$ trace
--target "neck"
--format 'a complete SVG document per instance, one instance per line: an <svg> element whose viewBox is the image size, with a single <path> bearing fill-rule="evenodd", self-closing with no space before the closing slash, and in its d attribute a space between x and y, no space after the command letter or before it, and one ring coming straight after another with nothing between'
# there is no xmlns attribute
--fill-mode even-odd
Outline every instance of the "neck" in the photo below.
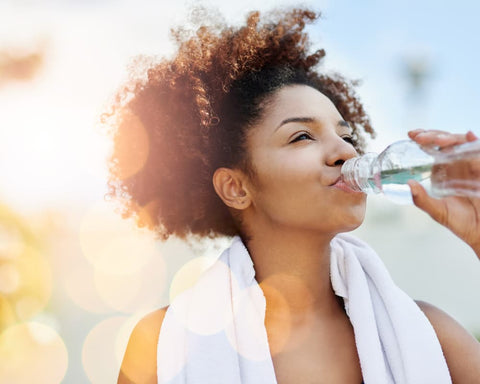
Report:
<svg viewBox="0 0 480 384"><path fill-rule="evenodd" d="M342 311L342 307L332 288L330 280L330 242L334 235L320 235L316 233L308 233L304 231L290 231L263 232L252 237L246 245L251 255L256 273L256 278L263 290L267 301L267 308L276 311L287 304L290 313L299 318L313 313L326 316L337 314Z"/></svg>

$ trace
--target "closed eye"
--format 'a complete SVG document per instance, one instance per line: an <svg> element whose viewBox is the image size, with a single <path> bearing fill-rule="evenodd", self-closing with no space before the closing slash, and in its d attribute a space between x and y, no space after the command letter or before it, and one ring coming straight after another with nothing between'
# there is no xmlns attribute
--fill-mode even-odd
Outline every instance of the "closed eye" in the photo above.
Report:
<svg viewBox="0 0 480 384"><path fill-rule="evenodd" d="M354 146L355 146L355 143L356 145L354 138L352 136L346 135L348 136L342 136L341 138L346 142Z"/></svg>
<svg viewBox="0 0 480 384"><path fill-rule="evenodd" d="M301 133L301 134L295 137L290 143L294 143L299 141L308 140L313 140L313 138L307 133Z"/></svg>

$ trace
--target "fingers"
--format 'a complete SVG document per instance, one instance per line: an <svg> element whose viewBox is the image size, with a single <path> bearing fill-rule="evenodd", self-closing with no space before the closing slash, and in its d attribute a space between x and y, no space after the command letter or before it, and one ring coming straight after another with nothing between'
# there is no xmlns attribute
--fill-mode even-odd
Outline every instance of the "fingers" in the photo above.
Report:
<svg viewBox="0 0 480 384"><path fill-rule="evenodd" d="M447 147L464 143L468 141L473 141L476 136L470 132L466 134L454 134L443 131L435 130L423 131L425 130L417 130L413 131L410 131L408 135L413 140L419 144L423 146L437 146L441 148Z"/></svg>
<svg viewBox="0 0 480 384"><path fill-rule="evenodd" d="M421 133L426 132L424 129L415 129L417 130L412 130L408 132L408 134L409 138L413 140L417 135Z"/></svg>
<svg viewBox="0 0 480 384"><path fill-rule="evenodd" d="M409 180L408 183L410 187L412 194L413 201L416 206L421 209L427 213L436 221L445 226L448 216L448 210L445 204L441 200L433 198L426 192L422 185L417 182L413 180Z"/></svg>
<svg viewBox="0 0 480 384"><path fill-rule="evenodd" d="M435 130L415 129L417 130L412 130L408 132L408 135L411 139L427 137L438 135L450 135L450 133L446 131L439 130Z"/></svg>
<svg viewBox="0 0 480 384"><path fill-rule="evenodd" d="M470 142L478 140L478 138L472 131L468 131L466 135L467 142L468 141Z"/></svg>

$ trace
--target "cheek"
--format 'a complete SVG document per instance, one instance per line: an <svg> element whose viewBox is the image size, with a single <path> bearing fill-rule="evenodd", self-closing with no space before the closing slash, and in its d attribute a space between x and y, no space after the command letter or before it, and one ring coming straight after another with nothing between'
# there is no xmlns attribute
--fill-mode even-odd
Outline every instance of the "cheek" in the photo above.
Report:
<svg viewBox="0 0 480 384"><path fill-rule="evenodd" d="M258 213L272 221L281 222L296 221L298 217L304 216L306 212L305 206L308 206L311 195L307 196L297 173L284 172L276 170L266 174L258 174L254 192L253 193L253 202Z"/></svg>
<svg viewBox="0 0 480 384"><path fill-rule="evenodd" d="M287 164L282 167L270 167L268 170L264 169L257 174L254 199L263 206L278 210L299 209L301 206L301 202L306 205L310 204L313 197L318 196L320 189L319 181L315 180L313 172L310 174L295 167Z"/></svg>
<svg viewBox="0 0 480 384"><path fill-rule="evenodd" d="M313 164L317 160L307 156L265 156L259 157L256 163L256 181L259 188L263 191L269 190L281 194L282 192L287 193L288 190L297 188L297 193L301 186L315 185L319 186L321 178L321 168L319 164Z"/></svg>
<svg viewBox="0 0 480 384"><path fill-rule="evenodd" d="M255 174L253 182L252 196L256 209L262 216L268 217L268 221L328 231L346 231L356 228L362 223L365 213L365 195L361 194L357 195L346 194L325 186L322 180L322 166L311 166L314 161L319 161L319 158L313 159L309 155L307 159L302 157L293 159L291 156L287 161L284 156L270 157L265 154L258 157L254 163Z"/></svg>

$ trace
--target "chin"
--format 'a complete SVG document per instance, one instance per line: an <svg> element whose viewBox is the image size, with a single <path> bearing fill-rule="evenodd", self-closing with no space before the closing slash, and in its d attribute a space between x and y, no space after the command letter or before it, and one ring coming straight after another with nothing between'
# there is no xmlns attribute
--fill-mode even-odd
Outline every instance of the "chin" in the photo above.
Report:
<svg viewBox="0 0 480 384"><path fill-rule="evenodd" d="M353 207L343 216L345 219L342 224L344 228L340 232L347 232L352 231L358 228L363 222L365 218L366 208L366 204L362 204L357 206Z"/></svg>
<svg viewBox="0 0 480 384"><path fill-rule="evenodd" d="M363 222L363 220L357 223L357 224L346 227L341 231L338 233L350 232L358 228Z"/></svg>
<svg viewBox="0 0 480 384"><path fill-rule="evenodd" d="M365 215L364 214L365 210L358 210L355 212L344 212L338 212L338 218L341 218L341 220L335 220L335 222L326 223L324 222L321 228L316 228L325 233L329 233L335 235L340 233L344 233L352 231L356 229L363 223Z"/></svg>

